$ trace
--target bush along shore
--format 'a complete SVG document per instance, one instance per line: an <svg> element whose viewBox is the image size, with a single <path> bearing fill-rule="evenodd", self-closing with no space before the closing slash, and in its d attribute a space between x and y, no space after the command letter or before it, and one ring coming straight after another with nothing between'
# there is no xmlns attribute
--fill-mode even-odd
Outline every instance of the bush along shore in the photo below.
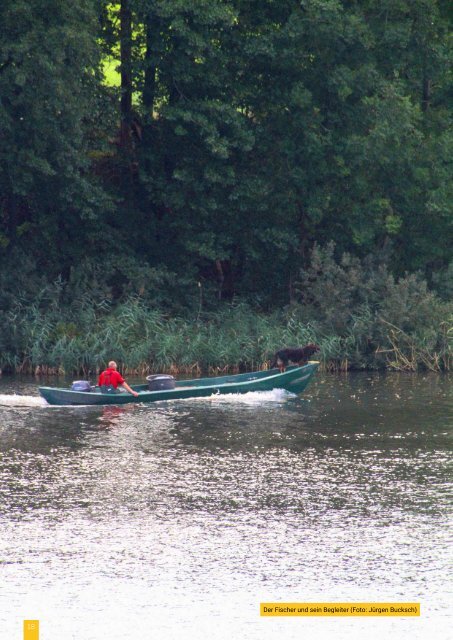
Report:
<svg viewBox="0 0 453 640"><path fill-rule="evenodd" d="M356 260L347 255L337 264L328 251L314 252L310 270L301 273L295 291L295 301L286 308L267 312L240 301L226 304L210 312L198 309L197 313L173 315L152 308L144 296L134 295L115 305L105 300L100 302L87 295L70 304L61 304L63 285L59 283L45 288L31 299L14 301L8 310L0 312L0 368L3 373L23 373L41 375L94 375L111 359L115 359L124 373L142 375L152 372L167 372L175 375L242 371L267 368L274 351L286 346L301 346L309 342L316 342L321 348L319 356L322 369L332 371L361 370L450 371L453 363L453 304L430 291L425 281L413 274L396 280L384 267L367 270Z"/></svg>

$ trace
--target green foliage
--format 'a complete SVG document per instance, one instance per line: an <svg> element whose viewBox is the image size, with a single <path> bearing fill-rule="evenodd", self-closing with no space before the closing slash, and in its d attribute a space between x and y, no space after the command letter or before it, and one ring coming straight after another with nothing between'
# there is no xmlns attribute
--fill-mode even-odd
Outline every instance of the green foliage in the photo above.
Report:
<svg viewBox="0 0 453 640"><path fill-rule="evenodd" d="M317 332L335 336L339 339L341 359L347 359L352 367L368 367L385 366L416 369L420 366L436 369L449 368L452 354L448 339L448 332L453 325L453 304L444 302L428 289L427 283L417 274L412 274L396 279L389 272L385 263L375 258L369 258L362 261L347 254L336 260L334 253L335 246L331 243L323 249L315 246L309 268L302 272L297 286L299 301L297 308L300 320L316 322ZM402 366L403 357L412 364ZM333 353L323 354L332 357Z"/></svg>
<svg viewBox="0 0 453 640"><path fill-rule="evenodd" d="M330 0L321 3L213 1L190 4L164 0L153 3L129 0L135 29L132 49L133 82L138 98L136 116L144 126L131 158L138 166L137 183L122 190L129 219L132 208L145 226L133 247L155 266L163 263L177 273L187 273L188 264L195 281L201 275L215 285L217 260L228 263L229 278L219 282L219 297L230 298L234 293L260 300L263 305L286 302L292 295L291 284L314 241L325 243L333 238L341 249L362 256L394 241L390 265L396 275L421 268L427 275L445 267L451 256L451 144L446 106L449 51L446 24L434 0L411 3L340 3ZM113 20L112 2L103 41L110 53L119 55L118 16Z"/></svg>
<svg viewBox="0 0 453 640"><path fill-rule="evenodd" d="M94 187L89 174L88 148L90 128L94 125L98 100L96 70L99 58L94 39L96 24L95 4L93 0L46 2L39 0L4 0L0 5L0 124L1 137L0 160L0 232L5 240L1 243L9 252L14 246L25 247L35 255L47 272L57 271L68 262L68 255L74 248L74 228L84 229L82 221L93 218L98 206L106 201L99 189ZM84 236L81 232L79 240L83 245Z"/></svg>
<svg viewBox="0 0 453 640"><path fill-rule="evenodd" d="M150 371L195 372L202 370L254 369L266 366L275 351L284 346L294 346L314 342L320 345L322 362L326 368L376 368L449 370L452 363L453 306L438 299L418 276L412 275L396 280L388 272L385 266L344 256L337 262L331 245L324 249L315 248L311 267L302 274L298 287L300 300L288 308L264 314L243 301L227 305L215 312L198 312L197 316L168 314L146 302L139 295L131 295L113 307L111 300L86 295L70 303L65 301L67 293L61 280L42 288L37 293L20 296L0 318L3 329L0 340L0 368L18 371L45 371L93 374L113 357L125 371L145 374Z"/></svg>
<svg viewBox="0 0 453 640"><path fill-rule="evenodd" d="M5 0L0 5L0 343L3 363L43 362L66 369L96 367L111 349L119 360L163 366L217 366L264 362L282 342L295 344L313 339L323 343L323 358L332 362L374 367L415 352L408 361L426 365L446 353L443 323L448 322L452 253L451 12L437 0L340 2L336 0L228 0L181 1ZM123 87L108 87L102 76L106 55L123 76ZM159 341L147 322L163 323ZM438 289L444 304L428 289L426 282ZM381 255L381 263L364 257Z"/></svg>

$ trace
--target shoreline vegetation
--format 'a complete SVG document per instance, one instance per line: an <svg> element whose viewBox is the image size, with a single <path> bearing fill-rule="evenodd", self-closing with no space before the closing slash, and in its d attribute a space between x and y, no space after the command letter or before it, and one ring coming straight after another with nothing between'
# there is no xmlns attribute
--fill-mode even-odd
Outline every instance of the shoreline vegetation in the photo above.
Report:
<svg viewBox="0 0 453 640"><path fill-rule="evenodd" d="M2 0L0 8L0 368L3 373L92 375L113 358L127 375L159 371L180 375L262 369L278 349L318 343L322 370L450 371L452 367L453 312L453 204L451 103L452 13L446 0L415 2L224 1L194 2L120 0L116 3L87 0Z"/></svg>
<svg viewBox="0 0 453 640"><path fill-rule="evenodd" d="M44 288L32 298L15 300L7 312L0 312L1 337L0 350L0 369L3 374L66 375L94 375L114 358L125 375L144 375L157 371L178 375L197 375L267 369L274 353L282 347L318 343L320 350L321 371L383 370L448 372L453 369L453 303L442 299L429 289L421 277L411 274L397 280L382 266L369 268L347 255L339 262L335 262L331 248L326 250L317 249L313 253L310 269L300 275L298 299L285 308L267 312L241 300L204 310L200 305L180 314L151 307L151 300L157 296L156 290L147 296L131 295L115 305L107 299L97 299L93 293L77 296L77 302L65 302L68 286L60 281Z"/></svg>
<svg viewBox="0 0 453 640"><path fill-rule="evenodd" d="M392 348L376 350L374 364L361 365L348 358L326 358L321 347L321 354L316 359L320 361L319 371L326 373L343 373L353 371L394 371L410 373L423 372L447 373L452 370L453 358L451 354L430 353L424 349L416 346L409 336L403 336L405 345L395 344ZM206 362L199 358L190 363L174 361L170 365L167 358L151 360L130 366L128 359L122 360L117 358L123 375L145 376L156 372L174 375L176 377L183 375L193 377L205 375L218 375L239 373L249 371L269 369L270 357L261 359L257 356L256 360L235 362L228 364L221 362ZM0 370L0 376L19 375L32 375L38 378L59 377L72 375L97 376L105 367L105 361L94 362L90 365L76 363L68 368L62 362L55 365L34 362L27 356L12 367L9 363ZM384 359L380 358L384 354Z"/></svg>

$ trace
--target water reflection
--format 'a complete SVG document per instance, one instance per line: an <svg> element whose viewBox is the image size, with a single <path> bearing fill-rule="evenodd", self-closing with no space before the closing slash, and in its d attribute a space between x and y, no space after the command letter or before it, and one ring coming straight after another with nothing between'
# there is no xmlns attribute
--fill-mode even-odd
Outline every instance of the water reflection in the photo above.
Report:
<svg viewBox="0 0 453 640"><path fill-rule="evenodd" d="M452 385L447 376L359 375L318 377L302 399L271 392L261 395L114 407L54 407L9 405L0 407L0 566L5 587L0 589L0 621L9 637L15 637L11 622L26 602L59 631L53 635L62 640L73 637L58 624L62 609L84 639L136 640L143 632L166 638L197 637L206 620L217 621L206 632L210 638L300 638L301 626L263 627L253 612L261 600L422 600L431 638L446 638L449 626L438 612L449 603L448 544L449 537ZM383 637L379 622L369 620L356 636L350 622L335 628L335 637ZM392 637L412 639L428 629L405 620ZM333 638L334 628L303 622L307 637ZM32 397L37 388L26 381L22 393ZM95 631L103 620L102 634Z"/></svg>
<svg viewBox="0 0 453 640"><path fill-rule="evenodd" d="M125 406L108 406L102 407L101 414L98 418L100 428L108 429L116 426L121 425L121 417L129 410L135 410L135 405L127 405Z"/></svg>

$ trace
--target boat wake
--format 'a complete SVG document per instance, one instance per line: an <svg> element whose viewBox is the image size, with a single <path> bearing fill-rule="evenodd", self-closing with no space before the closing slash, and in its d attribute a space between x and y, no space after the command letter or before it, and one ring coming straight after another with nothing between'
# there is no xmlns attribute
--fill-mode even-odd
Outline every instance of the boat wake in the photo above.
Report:
<svg viewBox="0 0 453 640"><path fill-rule="evenodd" d="M202 398L198 398L199 401L209 401L214 403L231 404L248 404L250 405L268 403L279 403L287 401L289 399L297 397L297 395L283 389L274 389L271 391L253 391L242 394L214 394L208 397Z"/></svg>
<svg viewBox="0 0 453 640"><path fill-rule="evenodd" d="M49 407L48 403L43 398L36 396L23 395L13 394L0 394L0 406L21 407Z"/></svg>
<svg viewBox="0 0 453 640"><path fill-rule="evenodd" d="M211 396L196 398L189 398L190 402L209 402L217 404L236 404L259 405L266 403L281 403L298 396L283 389L274 389L271 391L259 391L249 392L242 394L212 394ZM51 407L45 399L37 396L13 394L0 394L0 406L13 407L36 407L47 408ZM75 406L69 405L72 409Z"/></svg>

